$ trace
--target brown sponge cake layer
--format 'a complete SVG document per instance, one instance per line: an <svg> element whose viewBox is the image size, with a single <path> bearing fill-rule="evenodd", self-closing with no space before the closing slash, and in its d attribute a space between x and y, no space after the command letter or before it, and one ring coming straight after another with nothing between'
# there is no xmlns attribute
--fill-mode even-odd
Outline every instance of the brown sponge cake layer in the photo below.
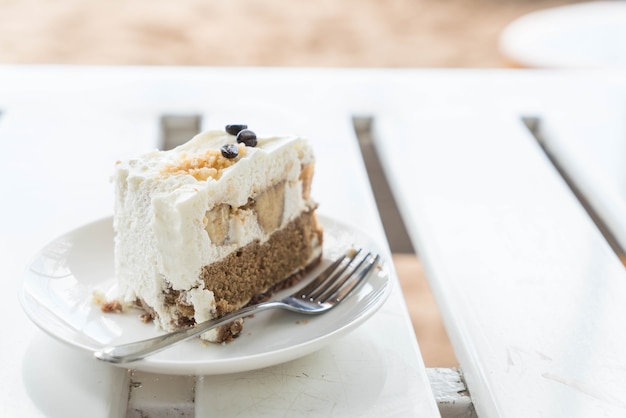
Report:
<svg viewBox="0 0 626 418"><path fill-rule="evenodd" d="M257 240L232 253L222 260L202 268L200 278L204 283L206 288L214 293L216 304L216 318L249 304L255 303L268 298L271 294L296 284L321 260L321 251L323 232L317 221L314 210L303 213L280 230L273 233L266 242L261 243ZM173 324L176 328L183 328L195 324L193 307L185 302L180 292L170 289L165 295L165 304L174 307L175 312ZM219 328L214 342L229 341L238 336L242 329L242 319ZM139 301L149 315L155 316L154 310Z"/></svg>
<svg viewBox="0 0 626 418"><path fill-rule="evenodd" d="M266 243L262 244L258 241L254 241L220 261L204 267L201 274L201 278L205 284L205 288L213 291L217 306L217 315L222 315L237 309L245 305L254 297L265 293L269 290L277 291L277 285L284 282L282 288L292 285L296 282L291 276L296 276L298 272L306 268L313 262L312 257L319 252L322 241L322 232L316 221L315 213L311 212L304 212L282 229L272 234Z"/></svg>

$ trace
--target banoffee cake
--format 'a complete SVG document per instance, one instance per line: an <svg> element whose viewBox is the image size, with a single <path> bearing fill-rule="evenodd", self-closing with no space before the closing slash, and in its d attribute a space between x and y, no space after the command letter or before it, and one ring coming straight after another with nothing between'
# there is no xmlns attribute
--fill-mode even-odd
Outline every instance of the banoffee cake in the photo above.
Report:
<svg viewBox="0 0 626 418"><path fill-rule="evenodd" d="M169 332L220 316L266 297L271 293L294 284L321 259L323 232L316 218L316 204L311 197L311 184L314 171L314 154L308 141L297 136L258 137L244 125L228 125L225 131L210 131L199 134L183 145L168 151L155 151L117 164L113 178L115 189L115 206L114 217L116 274L124 303L134 303L145 310L144 317L153 319L157 326ZM227 342L241 333L243 321L239 320L203 334L201 338L213 342Z"/></svg>

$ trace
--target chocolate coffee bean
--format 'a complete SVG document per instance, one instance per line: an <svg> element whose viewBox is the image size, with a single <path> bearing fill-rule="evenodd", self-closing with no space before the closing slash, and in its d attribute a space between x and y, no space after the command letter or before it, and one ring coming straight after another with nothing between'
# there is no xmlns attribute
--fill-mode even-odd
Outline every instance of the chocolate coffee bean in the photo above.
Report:
<svg viewBox="0 0 626 418"><path fill-rule="evenodd" d="M232 135L236 135L241 131L248 128L246 127L249 127L245 124L230 124L225 126L225 131L230 134Z"/></svg>
<svg viewBox="0 0 626 418"><path fill-rule="evenodd" d="M252 131L247 129L243 129L245 130L241 130L237 135L237 139L236 137L238 143L242 143L250 147L255 147L257 144L257 138L256 134Z"/></svg>
<svg viewBox="0 0 626 418"><path fill-rule="evenodd" d="M230 159L235 158L238 156L239 152L238 146L235 144L224 144L220 149L221 152L224 157Z"/></svg>

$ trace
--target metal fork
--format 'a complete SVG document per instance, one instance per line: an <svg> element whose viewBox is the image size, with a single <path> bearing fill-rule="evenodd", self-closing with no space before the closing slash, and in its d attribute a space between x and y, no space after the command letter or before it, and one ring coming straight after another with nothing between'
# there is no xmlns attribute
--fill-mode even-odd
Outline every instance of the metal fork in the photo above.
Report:
<svg viewBox="0 0 626 418"><path fill-rule="evenodd" d="M264 302L237 310L215 319L206 321L189 328L169 333L153 338L121 345L105 347L93 354L98 359L112 363L127 363L135 361L165 349L175 344L199 335L212 329L246 316L270 309L279 308L305 314L319 314L330 310L344 300L369 277L369 273L379 262L381 256L368 253L359 262L355 261L361 250L353 250L341 256L336 260L306 286L281 300Z"/></svg>

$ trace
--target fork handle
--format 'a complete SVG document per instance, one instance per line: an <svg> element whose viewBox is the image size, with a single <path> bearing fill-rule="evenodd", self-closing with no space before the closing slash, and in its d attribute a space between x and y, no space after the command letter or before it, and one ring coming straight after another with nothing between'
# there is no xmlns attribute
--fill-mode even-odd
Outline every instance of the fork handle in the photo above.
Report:
<svg viewBox="0 0 626 418"><path fill-rule="evenodd" d="M163 350L173 345L199 335L212 329L257 312L282 306L280 302L274 301L270 301L241 309L227 314L221 317L203 322L189 328L164 334L159 336L144 340L115 346L111 346L105 347L98 351L94 352L94 356L100 360L111 363L128 363L139 360L149 355Z"/></svg>

